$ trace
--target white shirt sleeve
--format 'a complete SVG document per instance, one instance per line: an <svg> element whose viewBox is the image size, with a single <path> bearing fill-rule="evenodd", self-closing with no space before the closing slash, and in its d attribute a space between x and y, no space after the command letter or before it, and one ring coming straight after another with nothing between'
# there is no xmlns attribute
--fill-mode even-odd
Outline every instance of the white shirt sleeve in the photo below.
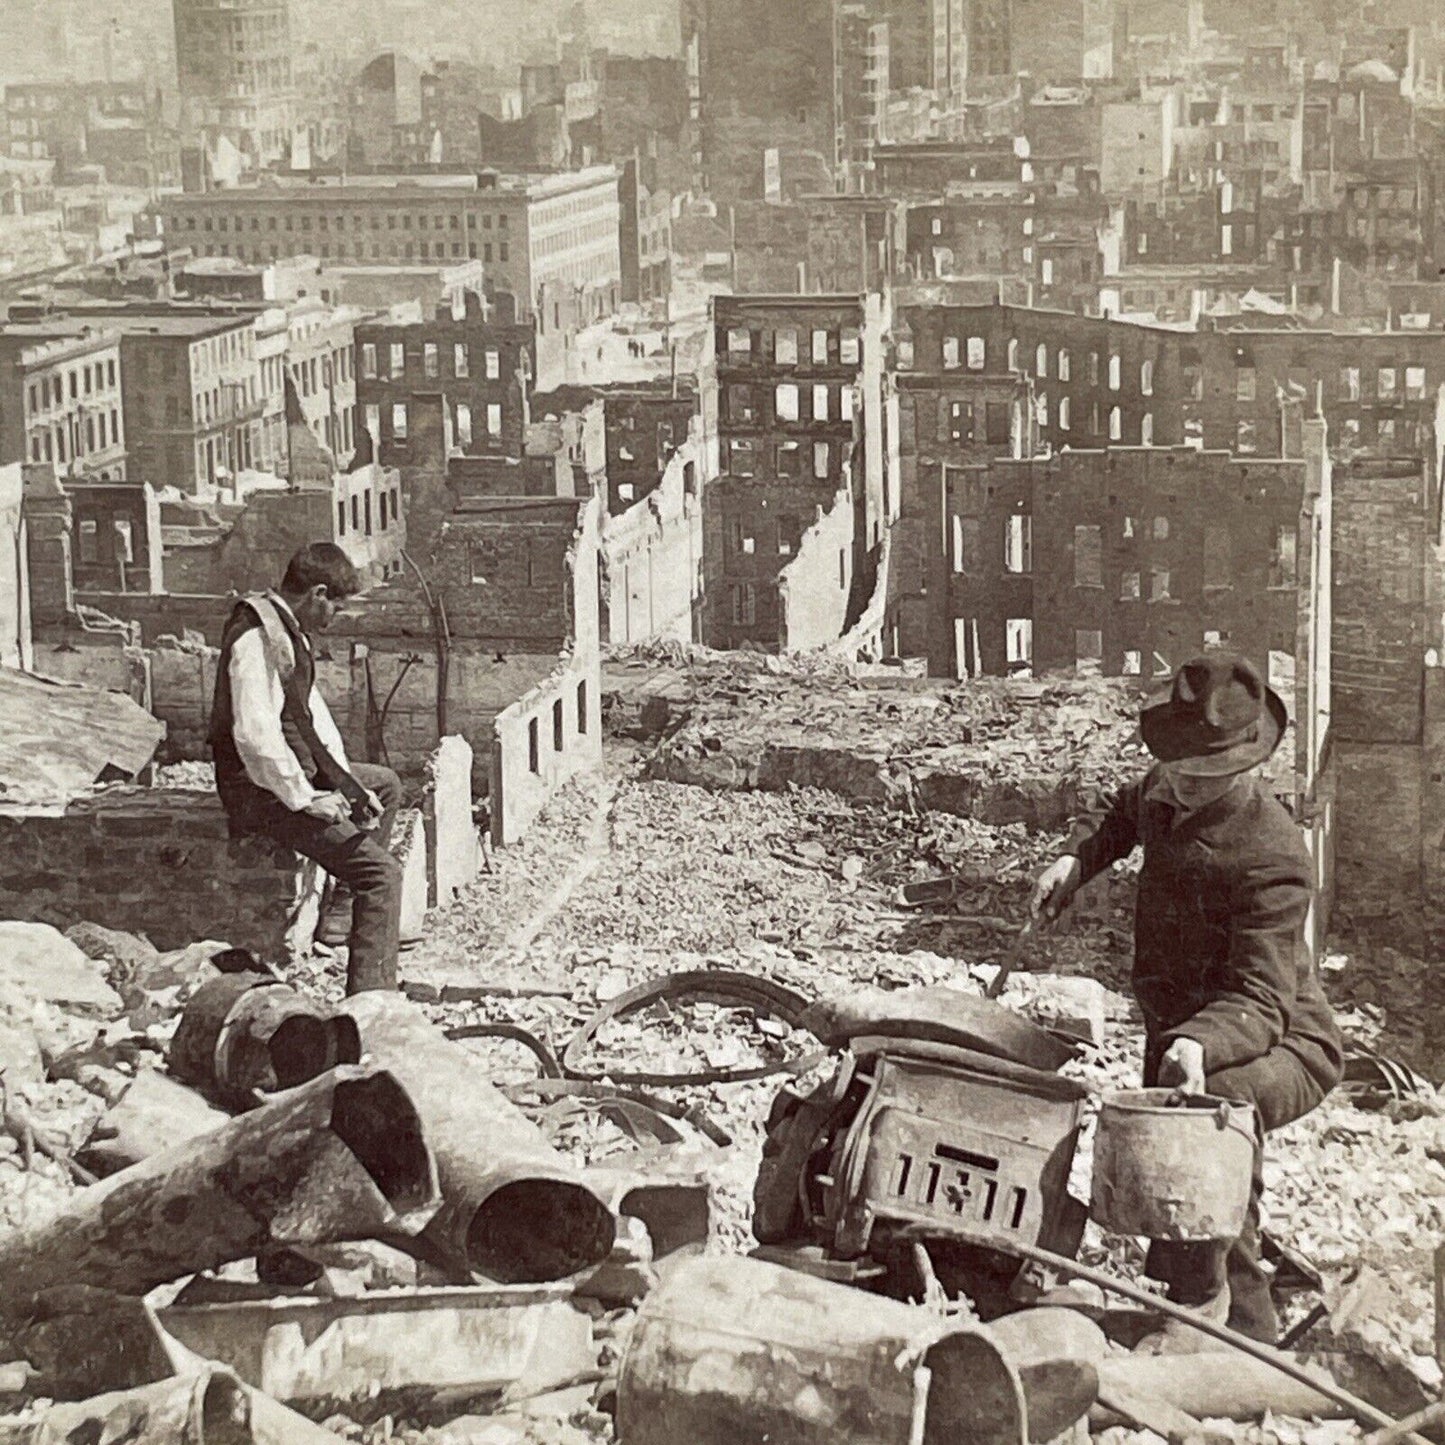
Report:
<svg viewBox="0 0 1445 1445"><path fill-rule="evenodd" d="M302 811L317 795L283 733L280 719L285 696L281 680L267 653L263 630L257 627L241 634L232 645L229 669L233 718L233 738L239 757L252 782L276 796L289 810Z"/></svg>
<svg viewBox="0 0 1445 1445"><path fill-rule="evenodd" d="M325 700L318 687L313 685L309 701L312 721L318 738L331 754L337 764L349 773L350 769L343 741Z"/></svg>

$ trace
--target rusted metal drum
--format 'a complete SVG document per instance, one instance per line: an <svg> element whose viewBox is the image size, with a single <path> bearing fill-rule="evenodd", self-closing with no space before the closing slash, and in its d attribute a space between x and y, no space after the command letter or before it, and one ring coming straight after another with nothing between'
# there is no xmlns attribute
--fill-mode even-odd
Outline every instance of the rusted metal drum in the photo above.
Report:
<svg viewBox="0 0 1445 1445"><path fill-rule="evenodd" d="M1226 1240L1238 1237L1246 1218L1257 1145L1255 1113L1251 1105L1206 1096L1182 1097L1168 1087L1111 1093L1101 1105L1094 1151L1090 1213L1099 1224L1118 1233L1172 1241Z"/></svg>
<svg viewBox="0 0 1445 1445"><path fill-rule="evenodd" d="M263 1094L296 1087L336 1067L360 1062L361 1051L356 1021L264 975L248 974L226 975L203 984L187 1004L171 1044L168 1059L171 1075L236 1110L254 1105L258 1091Z"/></svg>
<svg viewBox="0 0 1445 1445"><path fill-rule="evenodd" d="M693 1259L671 1271L641 1306L621 1368L618 1389L618 1438L630 1445L896 1445L1023 1445L1028 1433L1022 1384L996 1342L976 1325L750 1258Z"/></svg>

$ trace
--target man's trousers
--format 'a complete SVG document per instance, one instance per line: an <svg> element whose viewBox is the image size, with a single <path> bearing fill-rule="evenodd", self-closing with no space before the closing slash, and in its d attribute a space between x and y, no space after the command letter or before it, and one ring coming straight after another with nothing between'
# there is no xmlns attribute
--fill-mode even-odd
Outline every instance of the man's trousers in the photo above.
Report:
<svg viewBox="0 0 1445 1445"><path fill-rule="evenodd" d="M347 995L378 989L396 988L403 869L389 851L391 833L402 794L398 776L386 767L354 763L349 770L356 781L376 794L384 809L379 825L365 830L354 820L330 824L300 812L292 812L270 793L253 786L245 788L239 798L227 802L235 826L241 832L263 835L318 863L353 896L347 980Z"/></svg>

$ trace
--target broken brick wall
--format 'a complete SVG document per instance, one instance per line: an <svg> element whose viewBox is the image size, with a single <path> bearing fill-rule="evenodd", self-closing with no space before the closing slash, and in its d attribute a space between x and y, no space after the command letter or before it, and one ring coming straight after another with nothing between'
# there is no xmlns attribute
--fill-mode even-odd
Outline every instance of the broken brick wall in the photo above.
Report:
<svg viewBox="0 0 1445 1445"><path fill-rule="evenodd" d="M178 948L204 938L221 939L278 963L315 930L315 868L260 840L231 841L219 801L209 792L119 786L51 809L0 808L0 916L64 927L81 920L145 935L160 949Z"/></svg>
<svg viewBox="0 0 1445 1445"><path fill-rule="evenodd" d="M144 649L126 645L122 639L113 637L84 638L78 643L57 644L43 639L35 650L33 669L41 675L123 694L130 697L142 707L152 711L152 683L150 654Z"/></svg>
<svg viewBox="0 0 1445 1445"><path fill-rule="evenodd" d="M1418 949L1440 925L1441 844L1445 841L1445 676L1441 667L1440 549L1432 539L1432 493L1425 467L1417 460L1363 458L1335 469L1334 741L1339 760L1337 899L1341 922L1396 946Z"/></svg>
<svg viewBox="0 0 1445 1445"><path fill-rule="evenodd" d="M779 574L780 647L784 651L805 651L836 643L844 632L853 570L854 513L850 495L846 489L836 495L831 509L821 515L803 535L796 556Z"/></svg>
<svg viewBox="0 0 1445 1445"><path fill-rule="evenodd" d="M703 597L703 470L707 453L696 433L669 462L658 487L641 500L608 517L603 533L605 641L615 644L634 644L657 638L692 642Z"/></svg>
<svg viewBox="0 0 1445 1445"><path fill-rule="evenodd" d="M602 757L601 677L598 656L596 652L563 663L549 678L496 716L490 755L489 811L492 843L500 848L517 842L554 793L581 773L600 766Z"/></svg>
<svg viewBox="0 0 1445 1445"><path fill-rule="evenodd" d="M1422 663L1426 642L1425 588L1429 546L1425 475L1421 463L1411 460L1374 461L1364 458L1336 469L1334 541L1337 560L1334 596L1334 726L1338 739L1356 742L1418 742L1422 725Z"/></svg>
<svg viewBox="0 0 1445 1445"><path fill-rule="evenodd" d="M162 636L180 637L187 631L202 633L211 645L218 645L222 631L234 605L233 599L220 595L169 593L121 593L85 592L76 594L75 601L117 619L138 624L141 643L150 644ZM58 625L66 621L62 615L51 619Z"/></svg>
<svg viewBox="0 0 1445 1445"><path fill-rule="evenodd" d="M345 687L328 686L324 674L317 674L352 758L386 763L404 776L420 777L440 738L437 698L439 666L429 638L378 639L358 647ZM485 646L455 642L449 654L445 731L463 736L476 755L472 780L478 792L486 792L493 726L498 715L554 672L559 662L555 653L499 652Z"/></svg>

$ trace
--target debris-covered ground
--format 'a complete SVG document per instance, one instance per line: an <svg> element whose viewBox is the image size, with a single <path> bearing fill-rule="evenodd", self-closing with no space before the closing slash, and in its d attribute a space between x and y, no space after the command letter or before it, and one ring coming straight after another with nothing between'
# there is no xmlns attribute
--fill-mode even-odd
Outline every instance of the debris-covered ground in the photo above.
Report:
<svg viewBox="0 0 1445 1445"><path fill-rule="evenodd" d="M1141 1037L1127 994L1130 888L1127 872L1092 889L1061 926L1016 948L1030 878L1066 840L1062 827L1033 832L1021 821L991 824L909 802L771 781L764 791L682 783L666 758L736 753L761 716L768 749L791 746L780 708L812 750L839 736L850 708L867 714L860 751L886 763L983 749L1001 786L1041 772L1031 761L1040 733L982 688L971 712L922 690L914 712L839 674L809 694L763 660L728 671L680 655L690 716L661 746L610 743L605 771L560 793L522 844L493 856L489 871L453 906L433 917L429 939L402 959L407 989L439 1024L518 1023L560 1052L587 1017L634 985L682 969L731 969L772 979L810 997L846 996L862 988L941 983L978 990L1006 960L1017 970L1002 999L1046 1019L1060 1001L1051 976L1090 978L1102 1043L1069 1069L1098 1087L1122 1087L1137 1079ZM1322 1351L1352 1348L1352 1383L1406 1410L1414 1397L1438 1395L1430 1297L1431 1251L1445 1236L1445 1121L1430 1089L1393 1101L1380 1090L1360 1098L1339 1094L1272 1140L1267 1173L1270 1230L1321 1270L1328 1313L1297 1346ZM187 960L172 957L138 977L117 959L96 968L97 987L114 987L125 1003L121 1020L102 1025L103 1009L41 996L0 975L0 1059L9 1104L0 1138L0 1226L15 1228L49 1218L79 1187L63 1160L137 1070L158 1067L186 986ZM817 1047L812 1037L742 1008L672 1001L604 1024L586 1052L590 1070L664 1074L770 1065ZM685 1155L714 1185L713 1250L750 1248L750 1202L769 1105L783 1080L653 1089L731 1137L724 1149L684 1124ZM1406 1059L1440 1083L1441 1059L1422 1032L1406 990L1436 985L1423 965L1341 945L1324 969L1353 1041ZM484 1442L611 1440L606 1397L594 1386L494 1415L426 1429L403 1411L362 1425L335 1416L327 1424L352 1438ZM1086 684L1050 701L1049 774L1097 791L1135 766L1123 706ZM620 1127L566 1101L528 1104L562 1149L585 1161L622 1159L633 1146ZM536 1074L536 1060L516 1043L492 1038L469 1044L499 1083L521 1084ZM1332 1443L1358 1431L1267 1420L1263 1427L1233 1427L1236 1438ZM293 980L321 997L340 998L342 961L320 956L295 970ZM1136 1243L1089 1234L1083 1257L1134 1272L1141 1257ZM627 1336L629 1310L595 1307L604 1373ZM928 903L904 888L945 874L958 882ZM1303 1295L1290 1313L1297 1322L1316 1301ZM808 765L810 780L840 776Z"/></svg>

